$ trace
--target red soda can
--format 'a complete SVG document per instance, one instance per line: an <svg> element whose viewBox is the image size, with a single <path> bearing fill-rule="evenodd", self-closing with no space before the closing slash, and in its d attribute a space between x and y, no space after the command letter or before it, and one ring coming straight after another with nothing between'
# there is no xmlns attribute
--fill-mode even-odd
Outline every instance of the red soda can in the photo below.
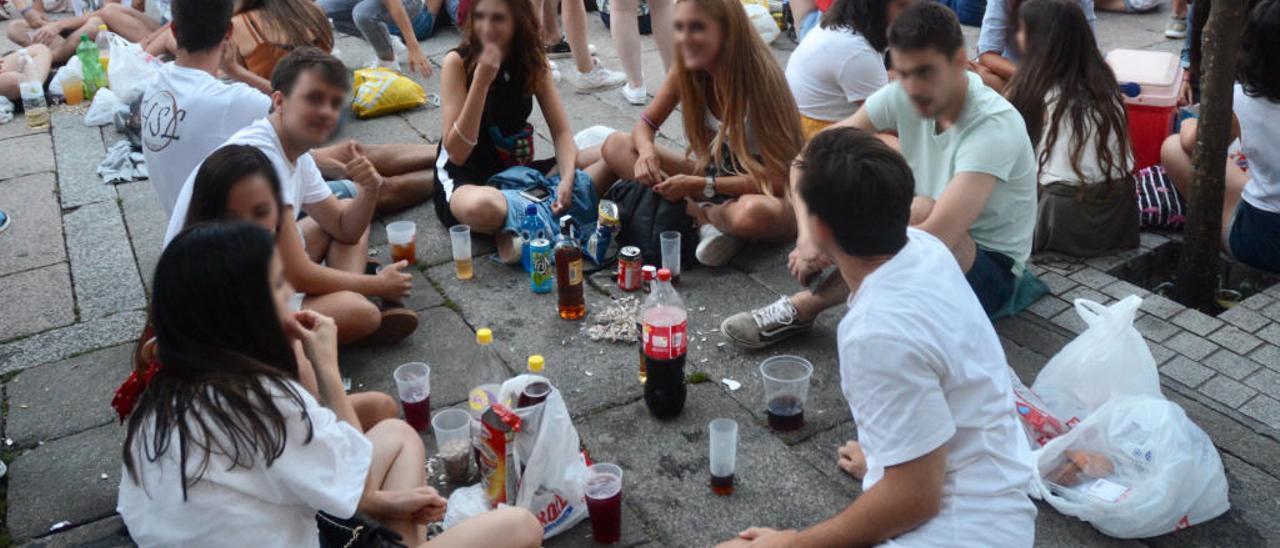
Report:
<svg viewBox="0 0 1280 548"><path fill-rule="evenodd" d="M645 292L649 292L657 276L657 267L653 265L644 265L642 268L642 287Z"/></svg>
<svg viewBox="0 0 1280 548"><path fill-rule="evenodd" d="M619 288L625 291L633 291L641 289L643 282L641 269L642 265L639 248L634 246L627 246L620 249L617 267L617 283Z"/></svg>

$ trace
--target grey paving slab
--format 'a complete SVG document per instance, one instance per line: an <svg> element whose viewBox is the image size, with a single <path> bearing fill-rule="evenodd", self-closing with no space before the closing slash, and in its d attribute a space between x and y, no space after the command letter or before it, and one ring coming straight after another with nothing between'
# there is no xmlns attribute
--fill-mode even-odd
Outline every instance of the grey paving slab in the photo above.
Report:
<svg viewBox="0 0 1280 548"><path fill-rule="evenodd" d="M1082 318L1078 315L1074 309L1068 309L1055 316L1051 321L1062 328L1074 334L1080 334L1088 327Z"/></svg>
<svg viewBox="0 0 1280 548"><path fill-rule="evenodd" d="M1256 332L1256 336L1273 345L1280 345L1280 323L1269 323L1264 328L1260 329Z"/></svg>
<svg viewBox="0 0 1280 548"><path fill-rule="evenodd" d="M1258 371L1244 380L1245 384L1250 386L1265 394L1273 396L1280 396L1280 374L1266 369Z"/></svg>
<svg viewBox="0 0 1280 548"><path fill-rule="evenodd" d="M9 409L6 419L5 435L14 441L15 446L24 448L116 421L116 416L110 405L114 388L127 377L132 367L133 344L123 344L24 371L8 382L5 388Z"/></svg>
<svg viewBox="0 0 1280 548"><path fill-rule="evenodd" d="M1241 306L1236 306L1219 315L1218 319L1225 321L1242 329L1247 332L1255 332L1272 321L1257 312L1248 308Z"/></svg>
<svg viewBox="0 0 1280 548"><path fill-rule="evenodd" d="M45 133L35 133L29 135L8 139L0 143L0 166L5 166L0 172L0 180L23 176L35 173L55 171L55 163L49 136Z"/></svg>
<svg viewBox="0 0 1280 548"><path fill-rule="evenodd" d="M1210 436L1216 446L1224 452L1234 455L1270 475L1275 476L1280 473L1280 441L1275 437L1260 434L1264 429L1238 417L1226 415L1218 410L1216 405L1210 405L1200 394L1186 395L1179 391L1165 389L1164 393L1168 399L1184 409L1188 417ZM1266 396L1255 396L1251 403Z"/></svg>
<svg viewBox="0 0 1280 548"><path fill-rule="evenodd" d="M1162 296L1158 295L1152 295L1145 298L1140 308L1143 311L1164 319L1169 319L1179 312L1185 310L1185 307Z"/></svg>
<svg viewBox="0 0 1280 548"><path fill-rule="evenodd" d="M458 314L447 308L439 307L419 312L419 328L409 338L394 346L378 348L341 347L340 362L343 374L352 378L354 391L379 391L394 395L396 391L392 374L395 368L404 363L416 361L426 362L432 367L432 406L438 410L464 401L471 386L469 372L475 362L477 353L474 332ZM506 342L500 330L495 336L497 343ZM554 372L557 364L549 362L548 370Z"/></svg>
<svg viewBox="0 0 1280 548"><path fill-rule="evenodd" d="M48 443L19 455L10 466L8 478L7 524L13 537L19 541L47 533L52 525L65 520L76 524L92 522L111 515L114 511L121 470L121 446L125 431L116 425L107 425Z"/></svg>
<svg viewBox="0 0 1280 548"><path fill-rule="evenodd" d="M1262 310L1277 300L1266 293L1257 293L1252 296L1247 298L1239 303L1247 309L1258 310Z"/></svg>
<svg viewBox="0 0 1280 548"><path fill-rule="evenodd" d="M82 206L64 217L67 229L67 245L70 257L79 313L82 320L96 318L111 314L145 307L147 302L119 205L113 200Z"/></svg>
<svg viewBox="0 0 1280 548"><path fill-rule="evenodd" d="M1118 300L1124 299L1126 296L1134 295L1145 298L1150 295L1149 291L1123 280L1119 280L1103 288L1101 291Z"/></svg>
<svg viewBox="0 0 1280 548"><path fill-rule="evenodd" d="M1155 342L1163 341L1182 331L1179 328L1165 321L1153 316L1142 314L1134 323L1134 327L1148 339Z"/></svg>
<svg viewBox="0 0 1280 548"><path fill-rule="evenodd" d="M1051 295L1047 295L1032 303L1027 309L1027 311L1042 318L1051 318L1073 306L1060 298Z"/></svg>
<svg viewBox="0 0 1280 548"><path fill-rule="evenodd" d="M1269 344L1264 344L1249 355L1250 358L1268 368L1276 371L1280 371L1280 347Z"/></svg>
<svg viewBox="0 0 1280 548"><path fill-rule="evenodd" d="M136 546L129 537L123 521L118 515L109 517L54 534L38 538L24 544L24 548L122 548Z"/></svg>
<svg viewBox="0 0 1280 548"><path fill-rule="evenodd" d="M6 140L12 138L32 135L37 134L48 134L50 130L48 126L36 129L29 128L27 124L25 115L16 115L10 123L0 124L0 140ZM0 35L0 50L9 51L9 48L5 47L6 37Z"/></svg>
<svg viewBox="0 0 1280 548"><path fill-rule="evenodd" d="M1148 343L1148 347L1151 351L1157 365L1162 365L1177 355L1177 353L1157 343Z"/></svg>
<svg viewBox="0 0 1280 548"><path fill-rule="evenodd" d="M1068 302L1074 303L1078 299L1087 299L1102 304L1108 304L1114 300L1109 296L1083 285L1078 285L1060 296Z"/></svg>
<svg viewBox="0 0 1280 548"><path fill-rule="evenodd" d="M416 225L416 256L420 266L433 266L452 261L451 241L448 230L438 218L432 205L428 203L385 218L373 224L370 237L370 246L378 250L379 257L385 260L390 257L386 242L385 225L395 221L404 220L413 221ZM479 260L487 260L487 256L494 252L495 248L491 237L472 233L472 254Z"/></svg>
<svg viewBox="0 0 1280 548"><path fill-rule="evenodd" d="M0 276L65 261L66 254L54 173L40 173L0 182L0 209L4 210L12 220L8 229L0 233Z"/></svg>
<svg viewBox="0 0 1280 548"><path fill-rule="evenodd" d="M1090 288L1096 290L1100 290L1116 281L1114 277L1104 272L1094 268L1088 267L1075 272L1068 277L1070 279Z"/></svg>
<svg viewBox="0 0 1280 548"><path fill-rule="evenodd" d="M141 332L147 315L142 311L131 311L48 331L0 346L0 374L55 361L96 349L134 340Z"/></svg>
<svg viewBox="0 0 1280 548"><path fill-rule="evenodd" d="M1199 337L1189 332L1181 332L1164 342L1165 345L1183 355L1195 360L1201 360L1219 348L1215 344L1201 337Z"/></svg>
<svg viewBox="0 0 1280 548"><path fill-rule="evenodd" d="M1254 398L1241 407L1241 412L1248 416L1265 424L1275 429L1280 429L1280 402L1273 398L1263 395L1259 395Z"/></svg>
<svg viewBox="0 0 1280 548"><path fill-rule="evenodd" d="M15 339L73 323L76 319L71 281L66 263L58 263L44 267L8 275L0 278L0 302L4 303L5 314L0 314L0 341Z"/></svg>
<svg viewBox="0 0 1280 548"><path fill-rule="evenodd" d="M161 253L168 220L151 183L148 180L118 185L117 190L121 199L120 205L139 273L149 296L155 267Z"/></svg>
<svg viewBox="0 0 1280 548"><path fill-rule="evenodd" d="M1176 380L1191 388L1195 388L1214 375L1214 371L1183 356L1179 356L1160 367L1160 371L1163 375Z"/></svg>
<svg viewBox="0 0 1280 548"><path fill-rule="evenodd" d="M1203 364L1233 379L1240 380L1259 369L1259 365L1246 357L1225 348L1216 352L1205 359Z"/></svg>
<svg viewBox="0 0 1280 548"><path fill-rule="evenodd" d="M68 111L56 111L52 114L53 130L53 151L57 158L61 204L64 209L98 202L114 200L116 196L114 187L103 182L96 172L96 167L105 157L105 148L99 128L84 126L82 115Z"/></svg>
<svg viewBox="0 0 1280 548"><path fill-rule="evenodd" d="M592 458L599 462L617 462L626 474L624 502L659 532L659 543L670 546L707 546L729 538L749 525L789 528L807 526L826 518L848 505L853 495L808 466L794 466L798 450L789 447L714 386L698 384L690 388L690 396L683 415L672 421L661 423L650 418L643 404L636 402L593 415L577 425ZM729 497L718 497L710 492L706 450L707 422L716 417L734 418L740 425L735 492Z"/></svg>
<svg viewBox="0 0 1280 548"><path fill-rule="evenodd" d="M400 115L389 115L362 121L349 121L342 126L330 143L339 143L352 139L363 144L426 144L425 138Z"/></svg>
<svg viewBox="0 0 1280 548"><path fill-rule="evenodd" d="M1223 325L1223 321L1193 309L1186 309L1173 317L1171 322L1197 335L1206 336Z"/></svg>
<svg viewBox="0 0 1280 548"><path fill-rule="evenodd" d="M1208 339L1224 347L1240 353L1247 353L1262 344L1262 340L1232 325L1226 325L1210 334Z"/></svg>
<svg viewBox="0 0 1280 548"><path fill-rule="evenodd" d="M1218 375L1209 380L1199 387L1199 391L1228 406L1234 408L1239 406L1255 395L1257 391L1237 381Z"/></svg>
<svg viewBox="0 0 1280 548"><path fill-rule="evenodd" d="M1036 349L1037 352L1050 356L1056 353L1069 342L1070 338L1059 332L1049 328L1047 322L1035 322L1027 314L1003 319L995 323L997 333L1024 347Z"/></svg>
<svg viewBox="0 0 1280 548"><path fill-rule="evenodd" d="M789 254L794 249L794 245L786 244L777 245L763 244L746 245L735 255L730 264L736 268L745 272L752 273L763 270L786 266Z"/></svg>
<svg viewBox="0 0 1280 548"><path fill-rule="evenodd" d="M1042 274L1036 276L1049 287L1051 294L1056 295L1062 295L1077 285L1076 282L1056 272L1050 271L1046 271Z"/></svg>

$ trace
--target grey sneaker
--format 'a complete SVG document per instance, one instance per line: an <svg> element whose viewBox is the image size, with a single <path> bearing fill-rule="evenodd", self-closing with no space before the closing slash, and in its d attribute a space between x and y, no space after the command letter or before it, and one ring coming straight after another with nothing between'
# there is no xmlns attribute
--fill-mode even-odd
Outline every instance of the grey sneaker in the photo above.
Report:
<svg viewBox="0 0 1280 548"><path fill-rule="evenodd" d="M1165 37L1171 39L1181 39L1185 38L1187 31L1187 20L1185 16L1181 17L1171 16L1168 21L1164 33Z"/></svg>
<svg viewBox="0 0 1280 548"><path fill-rule="evenodd" d="M736 314L725 319L720 326L721 333L737 345L750 349L763 349L813 327L813 321L800 321L797 310L790 302L788 297L783 296L770 305L751 311Z"/></svg>

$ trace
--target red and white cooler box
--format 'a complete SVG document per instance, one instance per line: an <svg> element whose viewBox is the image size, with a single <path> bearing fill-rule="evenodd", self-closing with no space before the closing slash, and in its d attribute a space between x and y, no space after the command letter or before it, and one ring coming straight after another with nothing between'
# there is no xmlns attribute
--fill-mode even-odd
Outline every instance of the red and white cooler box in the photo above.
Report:
<svg viewBox="0 0 1280 548"><path fill-rule="evenodd" d="M1138 91L1136 96L1125 95L1130 137L1135 160L1134 171L1159 163L1161 146L1165 138L1171 134L1177 111L1177 104L1182 85L1180 60L1177 55L1166 52L1117 49L1107 54L1106 59L1122 88L1128 85L1137 85Z"/></svg>

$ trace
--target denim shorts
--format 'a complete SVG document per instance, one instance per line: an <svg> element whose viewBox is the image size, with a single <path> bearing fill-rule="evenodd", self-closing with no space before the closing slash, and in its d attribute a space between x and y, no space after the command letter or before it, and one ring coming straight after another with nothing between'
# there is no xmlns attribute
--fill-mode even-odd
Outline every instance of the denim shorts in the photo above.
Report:
<svg viewBox="0 0 1280 548"><path fill-rule="evenodd" d="M425 40L433 34L435 26L435 18L424 6L424 9L419 10L418 14L411 18L411 22L415 36L420 41ZM394 25L387 25L390 34L403 39L400 29Z"/></svg>
<svg viewBox="0 0 1280 548"><path fill-rule="evenodd" d="M506 220L502 231L518 234L524 223L526 207L533 202L522 196L521 192L540 185L550 191L551 196L545 200L536 203L540 220L555 233L559 233L559 219L551 210L560 179L559 174L548 177L524 178L525 184L520 184L519 180L496 177L490 181L498 182L499 189L507 200ZM583 239L585 230L595 223L599 199L591 179L583 170L577 170L575 176L572 206L561 215L569 215L573 218L578 237Z"/></svg>
<svg viewBox="0 0 1280 548"><path fill-rule="evenodd" d="M1241 199L1232 217L1227 235L1228 250L1233 258L1249 266L1271 272L1280 272L1280 213L1270 212L1254 207L1245 200Z"/></svg>
<svg viewBox="0 0 1280 548"><path fill-rule="evenodd" d="M797 40L801 40L813 29L817 27L821 19L822 13L821 11L815 9L806 15L797 28Z"/></svg>
<svg viewBox="0 0 1280 548"><path fill-rule="evenodd" d="M1002 309L1014 293L1017 279L1014 275L1012 269L1014 262L1012 258L997 252L978 247L973 265L965 276L986 313L990 315Z"/></svg>

